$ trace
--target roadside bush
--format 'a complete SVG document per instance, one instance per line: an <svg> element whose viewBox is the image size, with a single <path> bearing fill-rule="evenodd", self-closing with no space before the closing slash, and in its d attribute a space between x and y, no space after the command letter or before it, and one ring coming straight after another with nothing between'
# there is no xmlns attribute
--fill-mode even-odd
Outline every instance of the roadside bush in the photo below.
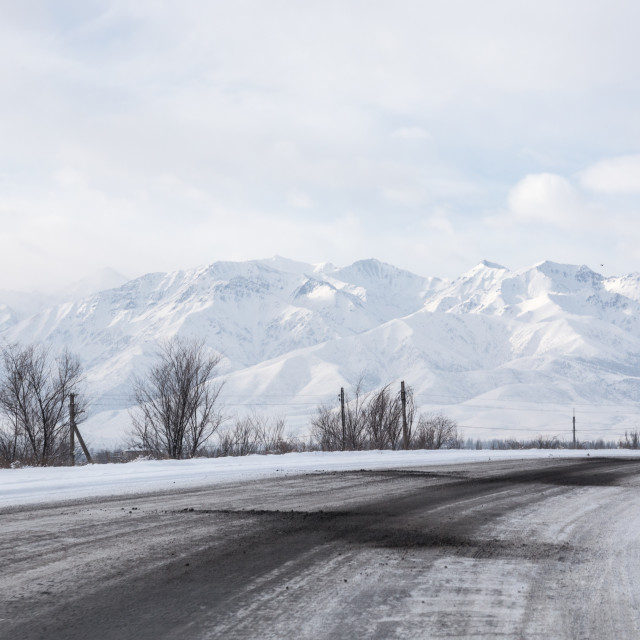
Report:
<svg viewBox="0 0 640 640"><path fill-rule="evenodd" d="M393 393L389 384L378 390L367 394L362 392L362 380L355 387L354 397L345 394L344 430L340 408L321 405L311 423L311 434L320 449L325 451L381 449L399 449L403 443L403 422L401 392ZM413 390L408 386L405 391L407 427L407 435L410 443L414 414Z"/></svg>
<svg viewBox="0 0 640 640"><path fill-rule="evenodd" d="M423 414L419 416L418 422L411 443L412 448L418 449L462 448L463 443L458 435L458 426L456 421L440 413L435 414Z"/></svg>
<svg viewBox="0 0 640 640"><path fill-rule="evenodd" d="M199 454L220 456L241 456L260 453L265 454L273 453L280 454L299 450L294 438L285 435L285 417L270 417L254 413L236 419L232 427L222 430L218 435L217 444L205 451L198 452Z"/></svg>
<svg viewBox="0 0 640 640"><path fill-rule="evenodd" d="M619 448L634 449L640 449L640 433L637 429L629 433L625 431L625 435L623 440L621 439L619 443Z"/></svg>

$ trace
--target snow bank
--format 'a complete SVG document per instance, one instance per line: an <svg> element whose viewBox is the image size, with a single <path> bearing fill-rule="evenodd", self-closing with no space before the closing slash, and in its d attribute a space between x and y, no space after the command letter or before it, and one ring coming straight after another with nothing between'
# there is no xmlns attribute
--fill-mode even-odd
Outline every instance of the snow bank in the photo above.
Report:
<svg viewBox="0 0 640 640"><path fill-rule="evenodd" d="M324 452L295 453L280 455L258 455L209 459L154 461L140 461L124 464L89 465L77 467L61 467L10 469L0 470L0 507L56 502L80 498L123 495L189 488L270 477L310 473L357 470L374 470L423 466L495 461L511 459L611 457L640 457L640 452L628 450L534 450L504 451L482 450Z"/></svg>

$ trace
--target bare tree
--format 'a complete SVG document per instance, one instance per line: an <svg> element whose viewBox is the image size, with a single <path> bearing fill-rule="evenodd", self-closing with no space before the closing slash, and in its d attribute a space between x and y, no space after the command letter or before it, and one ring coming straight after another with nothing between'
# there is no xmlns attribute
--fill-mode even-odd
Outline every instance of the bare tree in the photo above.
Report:
<svg viewBox="0 0 640 640"><path fill-rule="evenodd" d="M312 437L317 441L322 450L330 451L343 450L360 450L365 449L368 438L368 408L367 397L362 391L362 379L360 379L355 388L355 397L351 398L348 394L345 394L345 406L344 429L342 423L342 416L339 408L334 408L324 404L318 408L316 416L312 419L311 426Z"/></svg>
<svg viewBox="0 0 640 640"><path fill-rule="evenodd" d="M413 447L419 449L458 448L458 426L456 421L442 414L421 414L413 437Z"/></svg>
<svg viewBox="0 0 640 640"><path fill-rule="evenodd" d="M336 408L326 405L322 405L316 409L316 414L311 420L311 435L313 439L322 451L336 451L342 449L342 432L341 417L339 412Z"/></svg>
<svg viewBox="0 0 640 640"><path fill-rule="evenodd" d="M260 435L261 449L263 453L287 453L294 449L292 438L285 435L285 430L286 422L284 416L276 416L271 418L253 413L255 423Z"/></svg>
<svg viewBox="0 0 640 640"><path fill-rule="evenodd" d="M367 440L368 404L368 396L362 392L363 382L361 377L356 384L353 399L348 395L345 396L345 438L343 443L341 438L342 449L355 451L365 449Z"/></svg>
<svg viewBox="0 0 640 640"><path fill-rule="evenodd" d="M259 447L259 435L251 419L250 415L236 420L232 427L225 429L219 436L219 443L218 447L219 455L226 456L243 456L258 453Z"/></svg>
<svg viewBox="0 0 640 640"><path fill-rule="evenodd" d="M393 395L389 384L370 396L367 406L367 426L370 448L377 449L397 449L402 437L402 405L400 393Z"/></svg>
<svg viewBox="0 0 640 640"><path fill-rule="evenodd" d="M28 441L23 437L23 433L15 423L13 425L8 421L0 425L0 466L8 466L23 461L27 462L31 460L32 456L28 447Z"/></svg>
<svg viewBox="0 0 640 640"><path fill-rule="evenodd" d="M144 377L134 378L133 391L136 407L131 413L133 425L133 439L138 446L153 453L179 459L193 457L222 424L223 416L217 409L222 384L213 382L215 371L222 356L207 353L202 341L175 338L163 344L158 354L158 361Z"/></svg>
<svg viewBox="0 0 640 640"><path fill-rule="evenodd" d="M345 426L343 439L342 419L338 408L325 405L320 406L311 422L311 435L322 450L398 449L402 444L402 404L400 390L394 395L390 384L383 387L378 391L367 394L362 393L362 377L355 386L354 397L345 396ZM413 390L406 386L405 393L407 408L407 428L410 439L415 410L414 407Z"/></svg>
<svg viewBox="0 0 640 640"><path fill-rule="evenodd" d="M620 439L619 446L620 448L635 449L640 449L640 433L637 429L633 431L632 430L629 434L626 430L625 433L624 440Z"/></svg>
<svg viewBox="0 0 640 640"><path fill-rule="evenodd" d="M311 422L311 434L322 450L328 451L347 450L360 450L365 449L368 438L368 408L367 397L362 391L362 381L360 378L355 389L355 395L353 399L345 393L345 406L344 429L342 423L342 416L339 408L326 405L318 407L316 415Z"/></svg>
<svg viewBox="0 0 640 640"><path fill-rule="evenodd" d="M8 421L9 427L5 427L1 447L4 453L16 460L19 456L26 457L35 464L44 465L67 460L70 443L66 437L69 429L68 401L71 393L77 394L84 379L83 371L79 359L66 350L54 357L48 348L38 345L23 346L14 344L2 348L2 361L3 375L0 381L0 410ZM77 414L79 420L84 413L84 406L80 403Z"/></svg>

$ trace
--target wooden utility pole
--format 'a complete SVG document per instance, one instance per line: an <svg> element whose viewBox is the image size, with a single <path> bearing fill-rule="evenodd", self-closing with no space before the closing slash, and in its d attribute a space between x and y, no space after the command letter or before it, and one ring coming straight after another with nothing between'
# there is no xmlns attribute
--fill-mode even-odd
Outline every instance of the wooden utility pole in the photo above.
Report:
<svg viewBox="0 0 640 640"><path fill-rule="evenodd" d="M75 428L76 430L75 421L75 394L71 392L69 399L69 444L70 448L69 457L69 461L71 466L75 466Z"/></svg>
<svg viewBox="0 0 640 640"><path fill-rule="evenodd" d="M71 464L75 465L75 447L74 436L77 436L80 445L85 455L87 462L92 463L92 459L88 449L80 433L76 424L75 398L75 394L71 392L69 402L70 439L70 444L71 448L70 457Z"/></svg>
<svg viewBox="0 0 640 640"><path fill-rule="evenodd" d="M573 410L573 447L575 450L576 446L576 426L575 407Z"/></svg>
<svg viewBox="0 0 640 640"><path fill-rule="evenodd" d="M402 415L403 441L403 447L405 450L408 449L409 443L407 423L406 406L406 398L405 385L404 381L401 381L401 393Z"/></svg>
<svg viewBox="0 0 640 640"><path fill-rule="evenodd" d="M341 407L341 412L342 434L342 450L344 451L346 447L346 431L345 408L345 398L344 389L342 386L340 395Z"/></svg>

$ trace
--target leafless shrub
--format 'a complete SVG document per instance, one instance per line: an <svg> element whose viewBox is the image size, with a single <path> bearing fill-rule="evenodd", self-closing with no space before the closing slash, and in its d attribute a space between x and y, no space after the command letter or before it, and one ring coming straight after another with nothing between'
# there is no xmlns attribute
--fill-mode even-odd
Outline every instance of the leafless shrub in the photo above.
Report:
<svg viewBox="0 0 640 640"><path fill-rule="evenodd" d="M557 437L558 436L552 436L538 435L533 441L533 447L540 449L557 449L562 447L561 443Z"/></svg>
<svg viewBox="0 0 640 640"><path fill-rule="evenodd" d="M640 433L637 429L628 433L626 430L625 433L624 440L620 439L619 446L620 448L631 449L640 449Z"/></svg>
<svg viewBox="0 0 640 640"><path fill-rule="evenodd" d="M69 430L69 416L68 409L70 393L77 394L84 379L83 371L78 359L67 350L54 357L48 348L38 345L24 346L13 344L2 349L2 377L0 381L0 411L6 420L0 431L0 456L9 464L18 460L38 465L65 464L69 457L69 442L66 436ZM85 411L83 402L77 402L76 422L80 421Z"/></svg>
<svg viewBox="0 0 640 640"><path fill-rule="evenodd" d="M316 414L311 420L311 436L318 446L321 451L334 451L344 449L343 440L341 416L339 410L326 405L322 405L316 409Z"/></svg>
<svg viewBox="0 0 640 640"><path fill-rule="evenodd" d="M296 449L296 445L292 442L292 438L285 435L285 419L282 415L271 419L262 416L257 422L257 427L259 431L262 451L264 453L274 453L279 454L291 452Z"/></svg>
<svg viewBox="0 0 640 640"><path fill-rule="evenodd" d="M412 442L412 447L418 449L459 448L458 426L456 421L440 413L435 414L423 414L419 416L418 423L416 427Z"/></svg>
<svg viewBox="0 0 640 640"><path fill-rule="evenodd" d="M27 439L19 436L21 431L8 423L0 425L0 468L9 468L15 461L26 460L30 458Z"/></svg>
<svg viewBox="0 0 640 640"><path fill-rule="evenodd" d="M402 442L402 400L399 392L394 395L391 391L390 384L371 395L367 403L367 425L369 449L398 449ZM408 408L407 412L408 438L411 438L411 422L413 422L413 394L410 389L406 395Z"/></svg>
<svg viewBox="0 0 640 640"><path fill-rule="evenodd" d="M400 392L394 395L389 384L376 391L366 394L362 393L362 379L355 388L353 397L345 393L345 417L343 430L341 411L339 407L320 406L311 422L311 436L322 450L396 449L402 446L403 433L402 418L402 404ZM412 388L406 387L407 436L410 441L415 411Z"/></svg>
<svg viewBox="0 0 640 640"><path fill-rule="evenodd" d="M238 419L233 426L219 435L218 451L221 456L243 456L253 454L258 452L259 442L259 435L256 430L250 417Z"/></svg>
<svg viewBox="0 0 640 640"><path fill-rule="evenodd" d="M368 441L368 423L369 415L367 397L362 391L362 379L356 386L353 399L345 393L345 404L344 427L340 408L332 408L326 405L319 406L315 417L311 420L311 433L321 449L326 451L345 450L360 450L365 449Z"/></svg>
<svg viewBox="0 0 640 640"><path fill-rule="evenodd" d="M220 361L220 356L207 353L202 341L190 341L176 338L165 343L158 353L158 363L153 366L145 377L134 379L133 392L136 406L131 414L133 426L133 441L137 447L155 454L179 459L193 457L217 430L224 420L218 409L218 399L222 385L212 382L216 368Z"/></svg>
<svg viewBox="0 0 640 640"><path fill-rule="evenodd" d="M254 413L236 419L233 425L219 434L217 446L213 447L213 455L224 456L240 456L253 454L286 453L297 449L294 439L285 435L285 417L271 417Z"/></svg>
<svg viewBox="0 0 640 640"><path fill-rule="evenodd" d="M342 445L342 449L355 451L365 449L368 438L367 429L368 418L367 395L363 393L362 387L363 385L361 378L355 387L353 399L346 393L345 400L345 436Z"/></svg>

